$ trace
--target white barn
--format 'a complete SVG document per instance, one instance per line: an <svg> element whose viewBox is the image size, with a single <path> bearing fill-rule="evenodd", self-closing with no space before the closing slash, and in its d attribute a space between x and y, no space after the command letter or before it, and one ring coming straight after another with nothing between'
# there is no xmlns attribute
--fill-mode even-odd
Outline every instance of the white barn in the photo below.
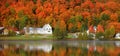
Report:
<svg viewBox="0 0 120 56"><path fill-rule="evenodd" d="M27 30L27 27L24 27L25 34L52 34L52 28L49 24L45 24L42 28L37 28L29 27Z"/></svg>

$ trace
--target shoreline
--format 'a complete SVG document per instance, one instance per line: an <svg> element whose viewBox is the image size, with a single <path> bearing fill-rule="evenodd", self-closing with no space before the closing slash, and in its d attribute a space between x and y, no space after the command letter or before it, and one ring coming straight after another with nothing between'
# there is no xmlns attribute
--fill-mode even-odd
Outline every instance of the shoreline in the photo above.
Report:
<svg viewBox="0 0 120 56"><path fill-rule="evenodd" d="M6 36L0 37L0 41L120 41L120 39L113 39L115 38L111 39L98 39L100 40L96 39L87 39L73 38L69 38L69 37L62 39L57 39L55 38L51 35L18 35L14 36Z"/></svg>
<svg viewBox="0 0 120 56"><path fill-rule="evenodd" d="M32 38L28 39L30 38L22 39L1 39L0 37L0 41L120 41L120 39L107 40L87 40L75 39L48 39L44 38L36 39L30 39Z"/></svg>

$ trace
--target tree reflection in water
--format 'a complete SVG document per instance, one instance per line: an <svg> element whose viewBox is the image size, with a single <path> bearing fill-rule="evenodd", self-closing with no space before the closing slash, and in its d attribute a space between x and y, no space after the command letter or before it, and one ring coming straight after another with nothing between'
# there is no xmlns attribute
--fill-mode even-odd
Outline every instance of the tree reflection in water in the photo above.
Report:
<svg viewBox="0 0 120 56"><path fill-rule="evenodd" d="M24 42L26 41L21 42L21 41L16 42L12 41L14 42L8 41L1 41L0 44L0 56L119 56L120 54L120 41L38 41Z"/></svg>

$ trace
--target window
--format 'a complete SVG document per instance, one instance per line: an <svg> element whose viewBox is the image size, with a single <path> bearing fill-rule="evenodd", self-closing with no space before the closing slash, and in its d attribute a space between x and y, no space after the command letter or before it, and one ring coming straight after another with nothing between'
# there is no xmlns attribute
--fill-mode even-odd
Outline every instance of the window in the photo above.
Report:
<svg viewBox="0 0 120 56"><path fill-rule="evenodd" d="M49 30L48 32L50 32Z"/></svg>

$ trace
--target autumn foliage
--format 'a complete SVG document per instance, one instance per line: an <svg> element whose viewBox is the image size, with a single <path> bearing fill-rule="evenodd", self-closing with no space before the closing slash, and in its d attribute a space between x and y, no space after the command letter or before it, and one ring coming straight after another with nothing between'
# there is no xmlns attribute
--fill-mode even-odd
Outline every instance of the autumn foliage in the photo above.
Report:
<svg viewBox="0 0 120 56"><path fill-rule="evenodd" d="M93 22L94 18L95 15L97 18L95 18L100 20L99 22L95 21L98 24L102 25L104 29L106 29L108 25L108 23L115 22L119 24L120 16L120 4L119 0L1 0L0 3L0 26L18 28L20 31L22 23L20 22L24 22L22 27L28 26L26 25L40 27L47 23L51 24L54 29L56 24L56 23L61 20L64 20L65 23L63 25L65 24L66 25L66 29L69 31L72 27L77 27L74 29L78 29L75 31L80 31L81 26L84 24L89 27L90 26L95 24L91 23ZM73 17L74 15L74 17L78 16L82 16L83 18L82 20L80 17L78 21L77 18L74 18L75 22L76 22L75 24L67 22L72 19L69 19ZM118 31L120 25L116 25L115 27L116 32L120 32ZM103 14L109 15L107 17L108 20L103 20L102 18L106 19L106 15L104 18L104 16L102 17ZM104 24L102 23L107 22ZM27 15L27 19L26 17ZM61 23L62 25L62 22Z"/></svg>

